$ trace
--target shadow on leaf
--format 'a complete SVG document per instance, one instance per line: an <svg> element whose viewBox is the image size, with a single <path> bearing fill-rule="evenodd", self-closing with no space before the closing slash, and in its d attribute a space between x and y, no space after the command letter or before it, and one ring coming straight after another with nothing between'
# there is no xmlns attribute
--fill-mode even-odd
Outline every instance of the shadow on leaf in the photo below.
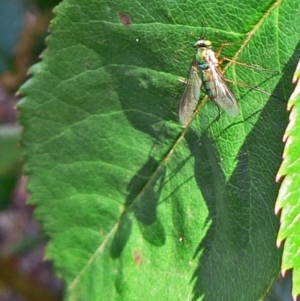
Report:
<svg viewBox="0 0 300 301"><path fill-rule="evenodd" d="M137 221L140 230L145 240L154 245L161 246L165 243L165 234L163 226L157 217L157 206L164 183L165 170L163 167L157 172L158 163L154 158L150 157L146 163L132 179L128 186L128 196L125 204L125 208L120 220L120 222L112 243L111 250L112 257L116 258L120 256L130 237L133 219L134 216ZM149 174L154 175L149 178Z"/></svg>
<svg viewBox="0 0 300 301"><path fill-rule="evenodd" d="M281 156L283 145L281 140L287 120L287 116L284 103L270 96L268 102L258 116L258 110L249 114L249 118L245 118L244 123L237 121L222 131L222 136L218 135L211 137L212 130L203 131L201 136L190 129L186 136L186 140L195 159L195 177L209 211L207 222L212 223L205 237L199 244L193 258L199 258L199 263L191 280L194 284L194 292L193 301L203 296L203 301L220 300L256 300L262 297L261 293L267 291L278 274L279 270L281 250L276 248L275 244L279 223L278 216L275 216L273 210L279 186L275 181L275 176L281 161ZM232 137L229 133L224 134L232 128L238 126L247 127L247 123L253 126L247 135L236 156L234 169L229 178L224 174L223 159L216 142L219 138ZM287 81L289 70L296 58L292 56L283 73L283 79L272 92L281 99L285 99L283 86L292 88L291 84ZM245 297L240 296L242 291Z"/></svg>

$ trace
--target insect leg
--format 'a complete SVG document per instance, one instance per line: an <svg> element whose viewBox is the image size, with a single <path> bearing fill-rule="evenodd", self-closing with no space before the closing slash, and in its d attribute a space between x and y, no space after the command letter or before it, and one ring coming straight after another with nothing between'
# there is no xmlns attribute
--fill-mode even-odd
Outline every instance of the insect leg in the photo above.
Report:
<svg viewBox="0 0 300 301"><path fill-rule="evenodd" d="M282 73L280 72L282 71L274 70L267 69L259 65L251 65L241 62L236 61L228 58L227 57L223 57L220 61L220 64L224 62L225 61L231 62L235 64L236 64L253 69L261 71L269 72L271 73L278 74Z"/></svg>
<svg viewBox="0 0 300 301"><path fill-rule="evenodd" d="M216 54L217 59L220 55L224 47L229 46L231 46L235 44L233 43L222 43Z"/></svg>
<svg viewBox="0 0 300 301"><path fill-rule="evenodd" d="M233 80L227 79L225 79L226 81L234 84L237 85L248 88L251 90L254 90L262 93L269 96L273 96L272 97L284 102L287 102L273 94L261 89L256 86L252 86L242 82L238 82Z"/></svg>

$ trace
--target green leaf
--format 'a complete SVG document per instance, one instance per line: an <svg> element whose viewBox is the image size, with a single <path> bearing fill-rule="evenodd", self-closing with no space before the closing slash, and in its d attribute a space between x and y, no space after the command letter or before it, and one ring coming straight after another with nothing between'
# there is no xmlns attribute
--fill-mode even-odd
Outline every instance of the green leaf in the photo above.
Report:
<svg viewBox="0 0 300 301"><path fill-rule="evenodd" d="M281 269L284 275L288 269L293 269L293 288L292 293L295 299L300 293L300 275L298 250L300 245L299 238L299 234L300 226L298 217L300 212L298 204L300 195L298 189L300 185L299 174L300 167L299 160L300 155L299 142L299 138L300 134L299 129L300 88L300 60L299 62L293 80L296 85L295 89L288 102L288 109L291 110L290 117L290 123L286 130L284 137L286 143L284 151L284 159L278 172L278 179L284 177L278 196L275 209L278 213L282 208L281 217L281 223L280 230L278 234L278 244L285 240L284 245L284 249Z"/></svg>
<svg viewBox="0 0 300 301"><path fill-rule="evenodd" d="M4 209L8 205L9 205L12 199L12 194L15 188L18 179L21 166L21 160L20 162L21 152L21 148L17 145L20 138L20 128L15 126L6 126L2 125L0 128L0 209Z"/></svg>
<svg viewBox="0 0 300 301"><path fill-rule="evenodd" d="M274 181L281 160L282 144L281 138L288 120L284 100L292 88L290 81L296 58L299 54L297 27L299 20L296 1L198 1L194 2L156 1L90 1L68 0L57 7L46 52L41 63L31 68L32 78L20 90L26 97L18 104L21 111L21 122L24 126L23 143L27 150L25 172L31 176L28 188L32 194L30 203L37 206L36 215L50 239L47 257L53 260L57 273L65 279L67 300L240 300L257 300L263 296L279 273L281 251L275 247L278 218L272 213L279 186ZM178 76L187 76L194 53L192 46L201 32L212 41L216 51L223 43L235 43L230 47L226 47L222 55L249 64L283 72L279 75L230 64L226 77L255 86L276 96L270 96L242 86L231 86L239 100L241 113L235 120L219 112L215 105L209 101L189 126L183 129L178 121L178 105L185 86L178 81ZM205 20L205 29L201 28L201 20Z"/></svg>

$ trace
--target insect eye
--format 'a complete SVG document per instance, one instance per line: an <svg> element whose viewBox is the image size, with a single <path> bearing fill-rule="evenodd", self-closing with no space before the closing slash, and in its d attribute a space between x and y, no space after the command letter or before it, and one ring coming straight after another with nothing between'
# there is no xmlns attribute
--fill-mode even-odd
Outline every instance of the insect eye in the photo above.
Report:
<svg viewBox="0 0 300 301"><path fill-rule="evenodd" d="M202 42L204 43L203 44L207 47L211 46L212 44L210 40L206 40Z"/></svg>
<svg viewBox="0 0 300 301"><path fill-rule="evenodd" d="M207 45L205 43L206 41L202 39L197 40L194 44L195 49L196 48L204 47Z"/></svg>
<svg viewBox="0 0 300 301"><path fill-rule="evenodd" d="M194 43L193 46L194 48L198 48L199 46L198 45L198 41Z"/></svg>

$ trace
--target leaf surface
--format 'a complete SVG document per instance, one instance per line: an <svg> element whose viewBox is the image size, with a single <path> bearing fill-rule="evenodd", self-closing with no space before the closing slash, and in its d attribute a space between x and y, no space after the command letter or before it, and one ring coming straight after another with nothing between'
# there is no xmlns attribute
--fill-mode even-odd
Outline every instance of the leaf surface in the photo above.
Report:
<svg viewBox="0 0 300 301"><path fill-rule="evenodd" d="M177 2L173 1L106 1L68 0L57 7L46 52L41 63L31 68L32 77L20 90L25 96L19 104L21 112L21 122L25 127L23 143L27 150L26 173L30 175L29 189L32 194L30 203L37 205L36 214L50 240L47 257L53 260L57 271L66 281L67 300L251 300L257 300L263 296L279 273L280 250L275 247L278 219L272 212L279 185L273 180L281 160L282 143L281 139L287 120L284 100L292 88L289 80L297 55L299 38L296 25L300 18L294 12L299 4L292 0L278 1ZM279 75L231 64L226 73L226 77L258 87L277 97L264 94L255 90L235 85L231 86L239 100L241 114L235 119L219 114L215 105L209 101L185 130L178 122L178 105L185 86L177 80L188 73L195 50L191 47L201 32L212 41L216 51L223 43L235 43L230 47L226 47L222 55L249 64L283 72ZM205 20L205 29L200 29L201 20Z"/></svg>

